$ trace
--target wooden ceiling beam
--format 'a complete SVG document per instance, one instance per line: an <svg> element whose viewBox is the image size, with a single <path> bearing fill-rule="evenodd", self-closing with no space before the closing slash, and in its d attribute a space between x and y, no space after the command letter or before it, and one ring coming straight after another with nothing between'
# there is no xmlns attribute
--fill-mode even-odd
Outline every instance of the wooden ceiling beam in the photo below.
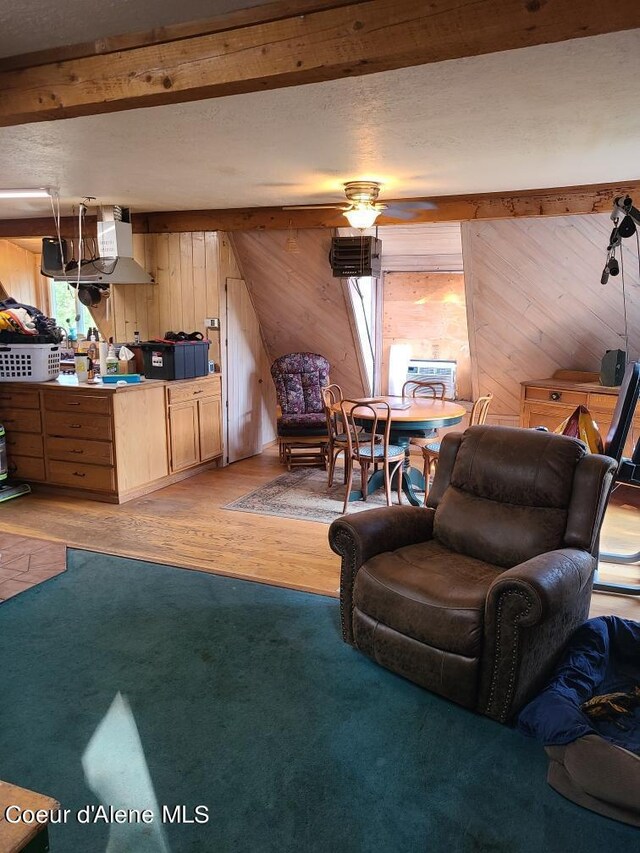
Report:
<svg viewBox="0 0 640 853"><path fill-rule="evenodd" d="M409 199L384 200L398 204L415 201L429 201L436 205L435 209L418 209L411 220L402 219L382 214L377 221L376 225L399 225L522 217L573 215L611 212L614 197L628 194L640 201L640 179L617 184L603 184L510 192ZM133 214L133 229L135 233L173 233L199 231L223 231L274 230L349 227L345 218L339 210L295 210L279 207L157 212ZM7 239L53 235L53 221L51 217L0 220L0 238ZM63 217L61 223L62 236L73 238L77 228L77 218ZM88 217L86 225L88 234L95 234L95 218Z"/></svg>
<svg viewBox="0 0 640 853"><path fill-rule="evenodd" d="M635 0L616 0L615 4L594 0L481 0L430 0L368 0L242 25L220 31L188 35L171 40L0 72L0 127L188 101L318 82L636 28L640 26L640 4Z"/></svg>

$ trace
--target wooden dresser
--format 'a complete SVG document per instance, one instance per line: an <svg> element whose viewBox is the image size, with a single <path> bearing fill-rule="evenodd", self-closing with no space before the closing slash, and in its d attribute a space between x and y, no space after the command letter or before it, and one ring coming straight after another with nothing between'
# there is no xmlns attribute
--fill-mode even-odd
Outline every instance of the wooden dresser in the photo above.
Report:
<svg viewBox="0 0 640 853"><path fill-rule="evenodd" d="M170 382L148 380L143 383L123 387L79 384L74 379L44 383L1 383L0 388L0 422L5 426L9 473L13 479L91 499L120 503L155 490L211 466L222 454L220 375ZM179 399L181 411L189 412L189 423L177 416L176 404ZM187 458L180 448L186 443L192 445L193 451Z"/></svg>
<svg viewBox="0 0 640 853"><path fill-rule="evenodd" d="M553 378L542 380L534 380L521 383L521 399L520 426L527 428L542 426L554 431L579 405L585 406L590 412L599 429L604 441L610 426L618 396L619 388L602 386L594 382L575 382ZM640 437L640 407L636 412L630 436L624 454L630 454L635 443Z"/></svg>

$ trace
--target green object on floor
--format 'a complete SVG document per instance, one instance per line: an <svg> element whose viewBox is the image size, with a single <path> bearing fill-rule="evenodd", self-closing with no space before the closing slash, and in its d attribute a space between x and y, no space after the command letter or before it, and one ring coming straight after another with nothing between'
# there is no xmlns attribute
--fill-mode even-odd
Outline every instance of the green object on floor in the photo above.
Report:
<svg viewBox="0 0 640 853"><path fill-rule="evenodd" d="M218 853L222 851L319 853L527 853L577 851L584 853L636 849L638 832L584 810L558 796L545 783L547 760L542 748L512 730L460 708L383 669L344 644L340 638L338 604L334 599L186 570L72 550L68 571L0 604L0 778L51 795L72 811L98 802L84 781L81 760L86 746L120 691L131 706L158 804L184 805L189 818L198 804L208 806L210 822L165 825L171 853ZM63 853L99 853L107 848L108 826L102 823L79 824L71 817L66 824L50 826L51 850Z"/></svg>

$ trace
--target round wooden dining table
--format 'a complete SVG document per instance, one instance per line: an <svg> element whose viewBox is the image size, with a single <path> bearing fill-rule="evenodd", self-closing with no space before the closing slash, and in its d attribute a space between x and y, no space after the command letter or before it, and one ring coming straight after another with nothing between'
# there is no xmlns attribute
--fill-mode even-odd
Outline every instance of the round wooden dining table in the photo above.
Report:
<svg viewBox="0 0 640 853"><path fill-rule="evenodd" d="M466 409L452 401L421 397L378 396L372 404L375 408L375 402L385 402L389 404L391 421L390 440L391 444L404 447L405 459L402 471L402 490L411 504L418 506L421 502L415 490L424 490L424 480L422 471L410 466L410 438L415 437L423 437L436 429L451 426L461 422L466 413ZM367 495L384 486L384 471L378 470L371 475L367 484ZM349 496L349 501L361 500L363 496L362 490L352 490ZM378 410L379 422L386 423L387 409L384 407ZM372 416L363 410L362 423L371 422ZM336 403L331 409L340 413L340 403ZM362 402L370 402L362 398Z"/></svg>

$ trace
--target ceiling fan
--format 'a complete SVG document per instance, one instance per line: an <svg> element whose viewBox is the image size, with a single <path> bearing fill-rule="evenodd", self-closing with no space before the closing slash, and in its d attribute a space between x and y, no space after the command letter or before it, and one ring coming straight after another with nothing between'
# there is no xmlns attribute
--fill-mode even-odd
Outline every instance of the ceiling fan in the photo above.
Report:
<svg viewBox="0 0 640 853"><path fill-rule="evenodd" d="M348 204L340 203L297 205L288 206L284 209L298 210L309 209L336 209L342 211L352 227L363 230L372 226L377 218L383 211L387 211L388 215L400 219L413 219L419 210L435 209L437 205L428 201L407 201L390 204L377 202L381 187L380 183L373 181L351 181L344 184L344 189Z"/></svg>

